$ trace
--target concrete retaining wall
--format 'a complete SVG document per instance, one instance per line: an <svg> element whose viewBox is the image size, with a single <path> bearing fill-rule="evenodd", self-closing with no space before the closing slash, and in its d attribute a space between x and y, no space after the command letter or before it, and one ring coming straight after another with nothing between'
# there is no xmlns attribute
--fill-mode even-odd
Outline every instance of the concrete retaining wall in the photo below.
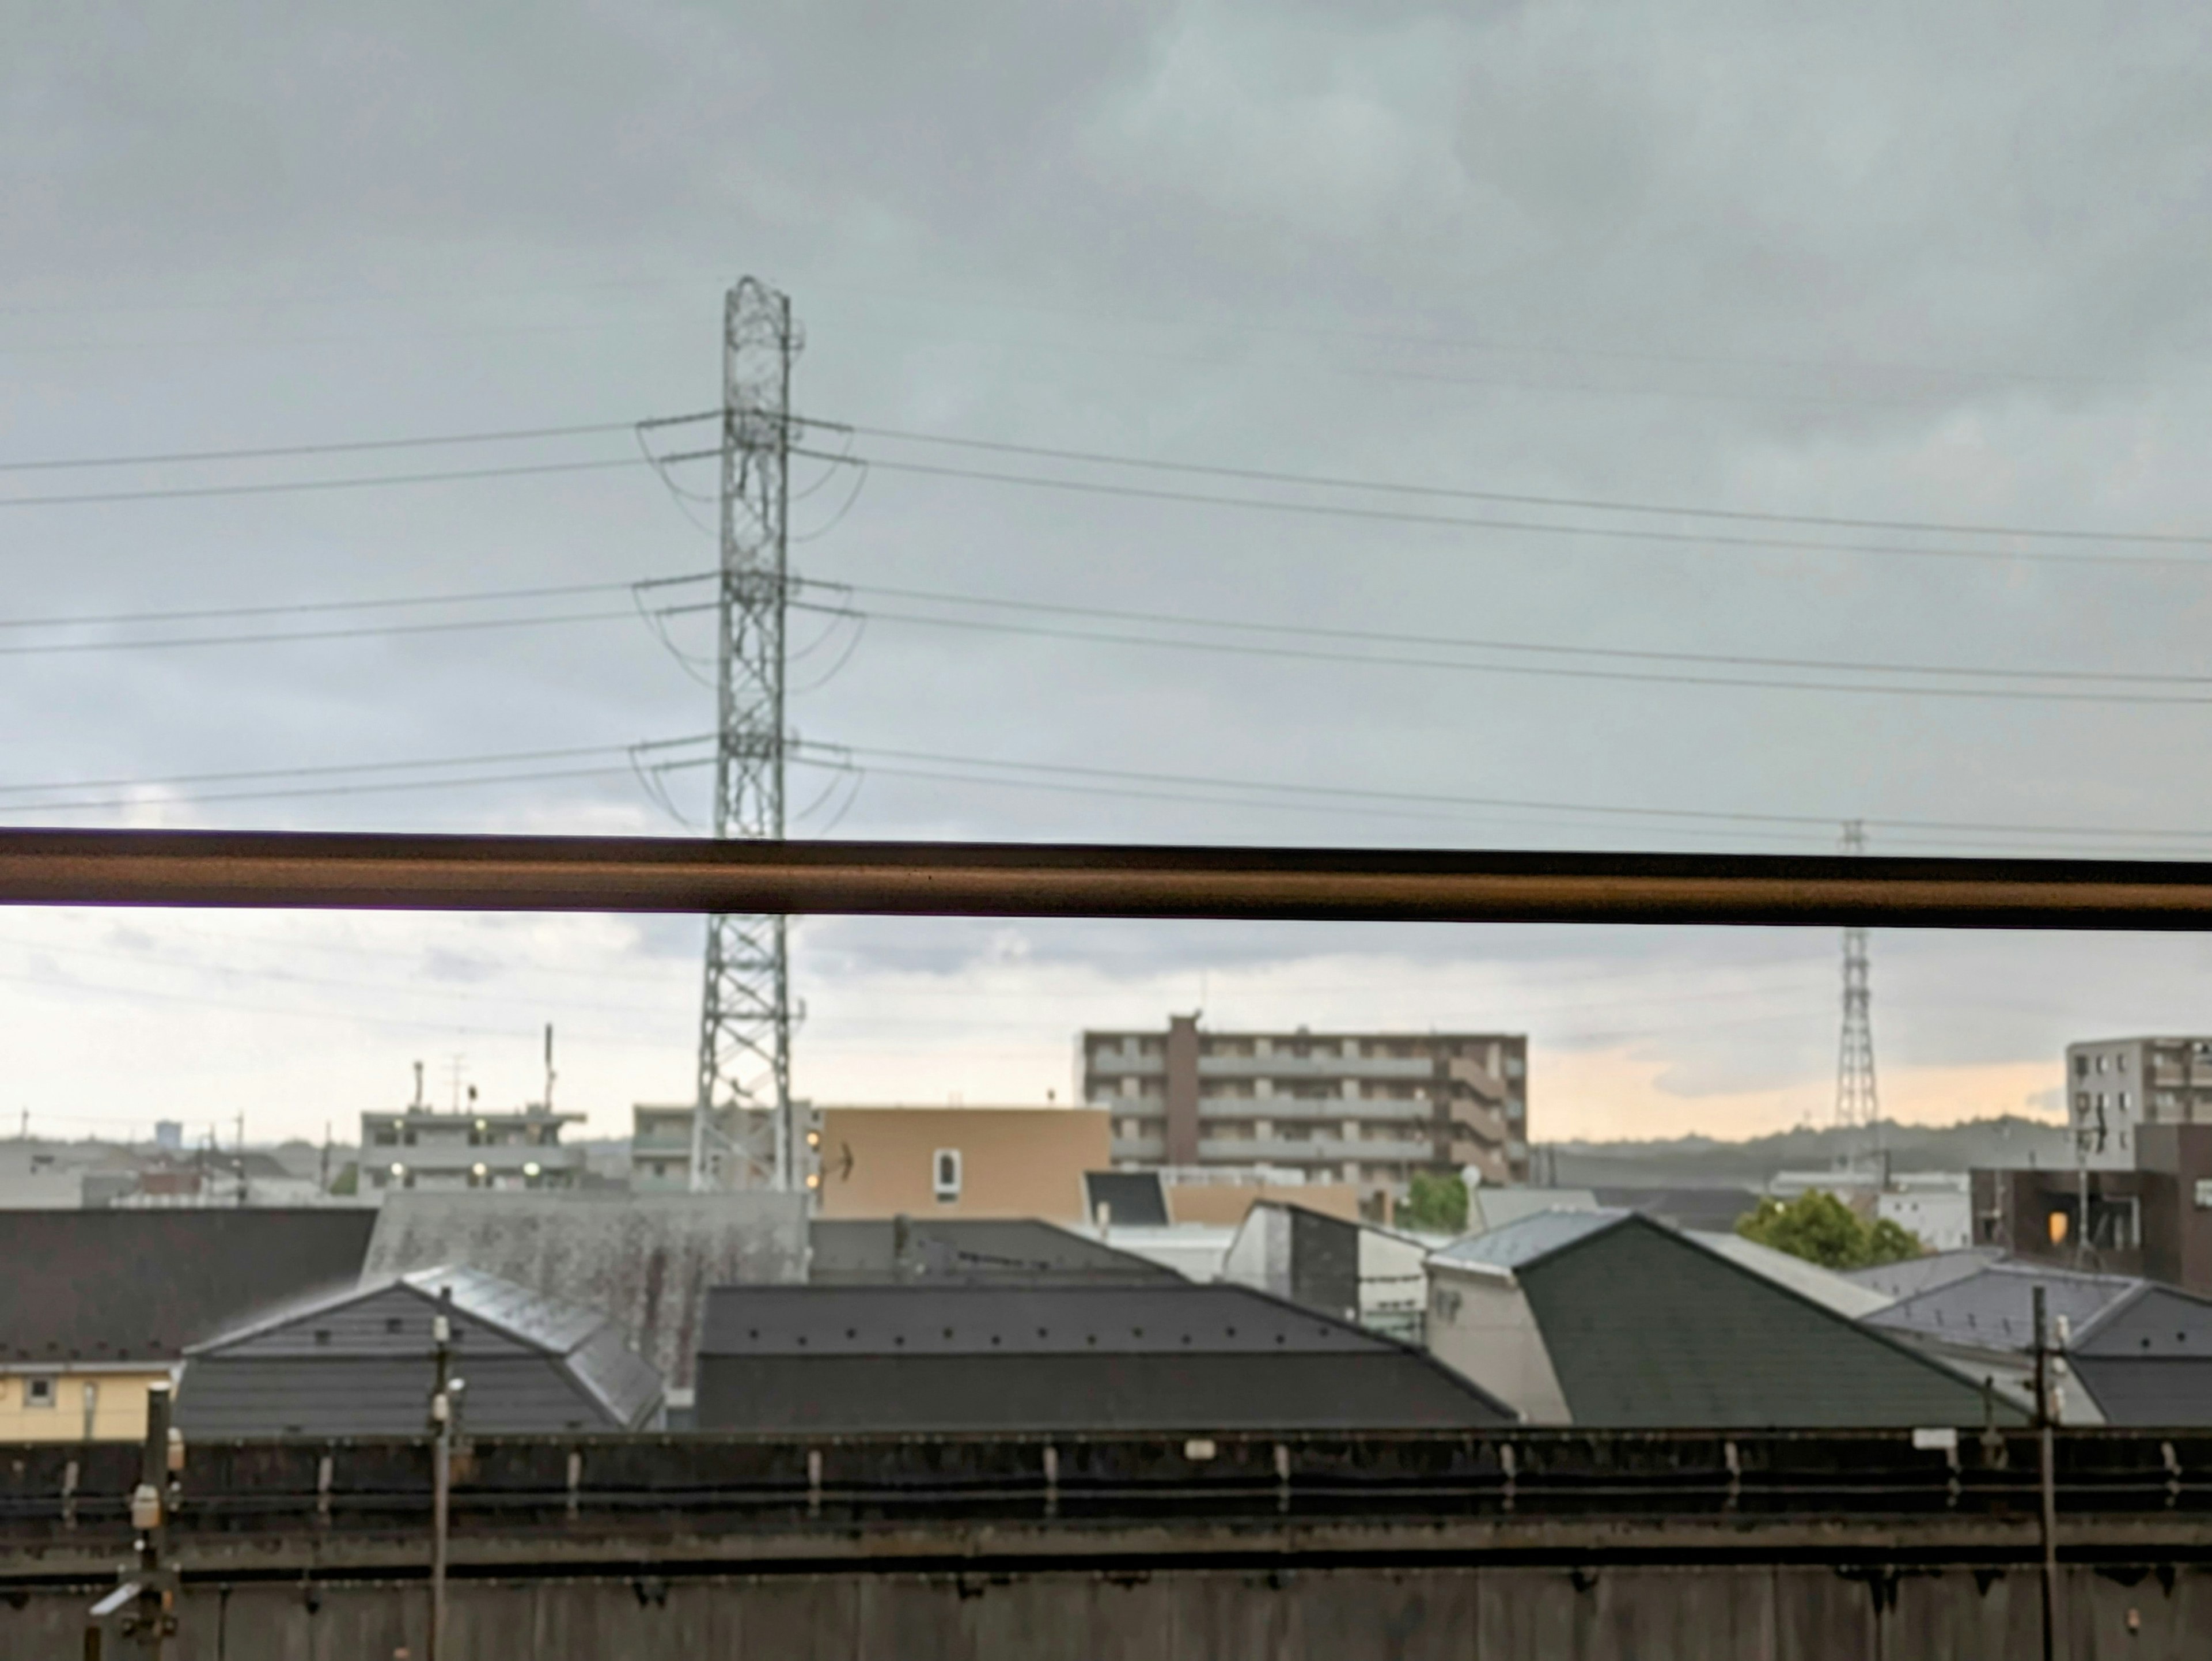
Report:
<svg viewBox="0 0 2212 1661"><path fill-rule="evenodd" d="M1869 1578L1816 1567L1635 1567L1594 1569L1463 1568L1030 1573L995 1578L872 1573L636 1579L616 1577L461 1583L453 1591L448 1661L708 1661L741 1657L805 1661L1887 1661L1890 1658L2025 1661L2039 1654L2038 1581L2033 1573L1954 1570ZM174 1661L421 1661L427 1594L419 1585L262 1584L197 1587L185 1594ZM2066 1661L2157 1661L2203 1655L2212 1628L2212 1573L2069 1570L2066 1583ZM17 1661L81 1657L82 1596L18 1590L0 1602L0 1654Z"/></svg>

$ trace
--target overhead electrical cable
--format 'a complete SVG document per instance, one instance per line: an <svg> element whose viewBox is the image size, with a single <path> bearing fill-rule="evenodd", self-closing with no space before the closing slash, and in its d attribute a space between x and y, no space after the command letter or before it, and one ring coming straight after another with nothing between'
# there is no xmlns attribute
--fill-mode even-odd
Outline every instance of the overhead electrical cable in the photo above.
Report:
<svg viewBox="0 0 2212 1661"><path fill-rule="evenodd" d="M988 441L908 429L835 423L837 429L910 442L991 453L1161 472L1329 489L1577 510L1817 527L2089 542L2212 547L2212 534L2033 526L1916 519L1831 515L1592 497L1574 497L1164 459L1126 453Z"/></svg>
<svg viewBox="0 0 2212 1661"><path fill-rule="evenodd" d="M1806 680L1700 673L1679 673L1535 664L1480 662L1457 659L1381 654L1085 630L869 609L864 611L793 600L792 609L854 616L895 624L1222 656L1336 664L1357 666L1721 689L1739 689L1963 700L2112 705L2212 706L2212 693L2197 696L2150 692L2084 691L2002 686L1911 685L1836 680Z"/></svg>
<svg viewBox="0 0 2212 1661"><path fill-rule="evenodd" d="M612 621L634 621L638 614L634 608L527 616L453 619L208 636L149 636L113 641L45 642L0 644L0 657L78 654L112 652L246 646L514 630ZM658 608L664 616L691 611L693 607Z"/></svg>
<svg viewBox="0 0 2212 1661"><path fill-rule="evenodd" d="M2022 680L2212 686L2212 675L2179 675L2111 671L2002 667L1783 657L1547 643L1251 621L1244 619L1004 599L990 596L873 584L800 579L801 584L848 593L989 609L1283 636L1595 658L1820 672L1901 674Z"/></svg>
<svg viewBox="0 0 2212 1661"><path fill-rule="evenodd" d="M873 469L921 476L985 482L1031 489L1335 520L1431 526L1449 529L1492 530L1704 548L2076 566L2207 569L2212 559L2148 553L2099 555L2049 551L1861 543L1449 514L1340 503L1231 495L891 460L872 456L848 459ZM825 461L843 459L830 453L794 447L792 453Z"/></svg>
<svg viewBox="0 0 2212 1661"><path fill-rule="evenodd" d="M642 426L658 427L686 424L720 417L720 411L636 421L620 421L373 439L232 448L35 459L0 460L0 472L73 470L278 459L451 447L632 432Z"/></svg>
<svg viewBox="0 0 2212 1661"><path fill-rule="evenodd" d="M495 478L648 468L657 464L643 457L526 464L428 472L369 475L213 485L165 487L0 498L0 509L144 501L191 499L343 490L354 489L429 484ZM656 458L659 465L719 457L719 450L674 453Z"/></svg>
<svg viewBox="0 0 2212 1661"><path fill-rule="evenodd" d="M1404 791L1001 758L923 750L802 741L799 747L807 753L855 757L876 771L866 757L1074 777L1080 779L1426 806L1580 814L1703 824L1806 828L1832 843L1840 815L1729 809L1648 806L1557 799L1511 797L1428 791ZM1853 815L1872 828L1887 830L2003 834L2075 838L2176 839L2191 842L2212 842L2212 830L2178 830Z"/></svg>
<svg viewBox="0 0 2212 1661"><path fill-rule="evenodd" d="M443 776L181 794L157 799L182 805L204 802L276 800L390 791L406 791L628 775L638 757L710 743L711 734L621 744L395 761L236 770L137 779L106 779L0 785L0 813L31 813L146 806L146 794L41 800L70 791L126 790L138 792L212 783L259 784L275 781L349 779L376 773L430 772L459 768L512 768L544 761L622 757L623 761L592 767L470 773ZM669 770L705 764L711 757L653 762L653 768Z"/></svg>
<svg viewBox="0 0 2212 1661"><path fill-rule="evenodd" d="M712 581L719 572L705 571L629 581L598 582L385 597L117 613L58 615L37 618L0 618L0 630L90 627L210 621L236 618L503 602L653 589Z"/></svg>

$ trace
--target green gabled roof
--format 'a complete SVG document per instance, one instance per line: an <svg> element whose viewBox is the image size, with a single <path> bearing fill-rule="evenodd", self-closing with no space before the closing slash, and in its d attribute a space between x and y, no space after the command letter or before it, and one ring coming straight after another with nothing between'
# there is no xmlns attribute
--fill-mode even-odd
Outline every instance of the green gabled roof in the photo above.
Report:
<svg viewBox="0 0 2212 1661"><path fill-rule="evenodd" d="M1629 1214L1564 1243L1515 1269L1577 1426L1661 1428L1963 1426L1983 1422L1984 1397L1974 1382L1904 1342L1866 1328L1647 1219ZM2000 1421L2018 1422L2018 1411L1997 1402Z"/></svg>

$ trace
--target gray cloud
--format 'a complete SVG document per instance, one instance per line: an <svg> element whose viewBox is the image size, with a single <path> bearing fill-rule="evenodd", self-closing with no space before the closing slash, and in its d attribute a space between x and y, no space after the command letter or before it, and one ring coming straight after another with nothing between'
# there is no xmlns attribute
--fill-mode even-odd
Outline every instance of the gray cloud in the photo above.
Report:
<svg viewBox="0 0 2212 1661"><path fill-rule="evenodd" d="M2212 113L2201 9L1881 5L1786 15L1716 1L1693 5L999 7L945 21L902 7L384 7L371 19L256 8L10 7L0 79L0 459L617 419L711 402L720 289L741 269L787 283L810 331L800 397L829 419L1300 471L1835 514L2193 530L2209 523L2205 193ZM938 630L878 618L842 671L793 704L810 739L1156 773L1583 803L2007 824L2187 826L2203 818L2194 709L1981 703L1359 667ZM842 515L836 483L800 504L802 569L825 578L1082 605L1577 644L1848 659L2179 671L2202 656L2202 574L1629 543L1035 491L879 469ZM94 780L606 744L698 731L706 697L641 627L623 624L0 660L12 780ZM12 614L27 616L622 580L697 569L713 548L643 470L286 496L0 510ZM1686 990L1758 992L1753 1025L1626 985L1621 1007L1551 1022L1558 1045L1655 1056L1688 1096L1804 1079L1830 1064L1833 999L1809 940L1770 993L1752 937L818 923L801 937L861 1021L868 985L1022 962L1135 988L1368 952L1383 977L1496 971L1492 1019L1543 1005L1543 972L1672 964ZM909 776L877 757L840 834L1820 849L1826 830L1673 825L1583 812L1243 806L1134 782L1047 790ZM2175 989L2202 966L2126 943L1899 940L1881 958L1884 1055L1968 1067L2041 1056L2082 1023L2200 1022ZM617 763L595 777L130 811L198 823L672 829ZM398 471L401 459L7 478L6 493ZM623 455L620 438L404 458L410 467ZM629 929L617 956L665 967L696 951L695 922ZM862 437L878 460L977 461ZM801 769L794 806L836 780ZM669 787L696 814L697 773Z"/></svg>

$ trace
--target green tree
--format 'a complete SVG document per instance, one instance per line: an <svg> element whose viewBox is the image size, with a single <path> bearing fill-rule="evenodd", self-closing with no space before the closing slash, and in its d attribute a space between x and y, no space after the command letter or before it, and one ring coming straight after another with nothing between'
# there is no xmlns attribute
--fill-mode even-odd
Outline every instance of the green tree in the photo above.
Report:
<svg viewBox="0 0 2212 1661"><path fill-rule="evenodd" d="M1850 1269L1921 1256L1925 1247L1918 1238L1889 1219L1869 1224L1829 1192L1810 1189L1787 1204L1771 1197L1762 1199L1756 1208L1738 1220L1735 1232L1746 1238L1832 1269Z"/></svg>
<svg viewBox="0 0 2212 1661"><path fill-rule="evenodd" d="M351 1196L358 1194L359 1163L349 1163L342 1168L331 1181L329 1191L333 1196Z"/></svg>
<svg viewBox="0 0 2212 1661"><path fill-rule="evenodd" d="M1415 1171L1411 1177L1407 1198L1396 1208L1395 1219L1401 1226L1425 1232L1456 1233L1465 1231L1469 1198L1464 1181L1455 1173Z"/></svg>

